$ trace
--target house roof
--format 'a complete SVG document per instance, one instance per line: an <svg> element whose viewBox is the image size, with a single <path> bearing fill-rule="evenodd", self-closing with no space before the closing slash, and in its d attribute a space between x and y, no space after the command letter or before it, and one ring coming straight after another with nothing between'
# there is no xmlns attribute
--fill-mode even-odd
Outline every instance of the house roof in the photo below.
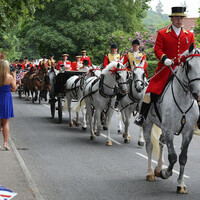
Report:
<svg viewBox="0 0 200 200"><path fill-rule="evenodd" d="M182 25L183 28L192 32L193 32L194 29L197 25L197 19L199 18L184 18L183 21L183 27ZM169 27L171 24L168 25L158 30L160 30L165 29ZM153 36L154 40L155 38L156 40L157 34L156 32Z"/></svg>

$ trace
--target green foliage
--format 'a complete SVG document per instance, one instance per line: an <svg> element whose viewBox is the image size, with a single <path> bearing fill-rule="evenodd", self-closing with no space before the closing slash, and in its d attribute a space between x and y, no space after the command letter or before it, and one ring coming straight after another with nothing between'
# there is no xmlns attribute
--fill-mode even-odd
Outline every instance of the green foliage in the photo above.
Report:
<svg viewBox="0 0 200 200"><path fill-rule="evenodd" d="M194 30L194 31L196 37L195 38L195 42L196 46L200 48L200 16L197 20L197 25ZM199 9L199 14L200 12L200 7Z"/></svg>
<svg viewBox="0 0 200 200"><path fill-rule="evenodd" d="M66 0L55 0L47 4L44 10L38 10L35 15L35 21L24 25L20 37L22 40L22 45L29 43L30 45L34 44L36 47L41 57L44 54L48 55L53 52L57 61L64 50L70 55L69 59L74 60L75 55L80 52L82 48L86 48L89 55L94 63L101 63L106 50L111 47L109 37L114 33L118 32L119 35L123 34L124 35L143 29L141 22L146 13L145 11L148 7L147 2L150 0L136 0L135 3L131 0L109 0L111 1L103 0L99 1L91 0L76 0L72 1Z"/></svg>
<svg viewBox="0 0 200 200"><path fill-rule="evenodd" d="M152 9L147 11L147 15L143 20L143 25L144 23L147 27L147 30L152 34L156 33L157 30L161 28L169 24L170 24L170 20L167 14L159 14L155 12Z"/></svg>
<svg viewBox="0 0 200 200"><path fill-rule="evenodd" d="M152 61L147 61L147 62L148 65L147 70L149 77L151 77L155 71L157 67L158 61L156 60Z"/></svg>

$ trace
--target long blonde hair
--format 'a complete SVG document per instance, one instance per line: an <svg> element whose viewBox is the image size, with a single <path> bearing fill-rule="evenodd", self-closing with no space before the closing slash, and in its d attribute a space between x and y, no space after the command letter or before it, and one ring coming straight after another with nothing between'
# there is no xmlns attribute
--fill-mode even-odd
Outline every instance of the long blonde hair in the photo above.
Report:
<svg viewBox="0 0 200 200"><path fill-rule="evenodd" d="M10 71L9 64L7 60L1 60L0 63L0 86L3 86L4 84L5 78L8 73L10 73Z"/></svg>

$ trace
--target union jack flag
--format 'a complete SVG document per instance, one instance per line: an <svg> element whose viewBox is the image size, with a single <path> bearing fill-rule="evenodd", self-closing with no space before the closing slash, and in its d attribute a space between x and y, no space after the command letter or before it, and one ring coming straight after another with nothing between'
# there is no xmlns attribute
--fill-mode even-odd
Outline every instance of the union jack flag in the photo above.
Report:
<svg viewBox="0 0 200 200"><path fill-rule="evenodd" d="M10 200L11 199L17 195L17 193L15 193L8 189L0 185L0 200Z"/></svg>
<svg viewBox="0 0 200 200"><path fill-rule="evenodd" d="M21 80L24 76L24 72L22 72L16 75L16 79L17 81Z"/></svg>

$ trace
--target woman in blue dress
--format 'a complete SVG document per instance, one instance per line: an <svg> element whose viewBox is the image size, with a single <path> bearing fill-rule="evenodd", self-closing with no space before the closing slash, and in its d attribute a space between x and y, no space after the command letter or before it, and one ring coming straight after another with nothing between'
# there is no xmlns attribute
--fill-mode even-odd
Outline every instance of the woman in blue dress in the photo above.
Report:
<svg viewBox="0 0 200 200"><path fill-rule="evenodd" d="M16 73L14 72L13 71L11 76L10 71L10 70L8 61L4 60L0 60L0 126L4 125L3 126L3 130L2 128L4 140L4 145L3 145L5 150L10 150L8 145L9 129L9 119L13 117L14 117L13 104L12 98L11 91L15 91L18 88L19 84L16 84Z"/></svg>

